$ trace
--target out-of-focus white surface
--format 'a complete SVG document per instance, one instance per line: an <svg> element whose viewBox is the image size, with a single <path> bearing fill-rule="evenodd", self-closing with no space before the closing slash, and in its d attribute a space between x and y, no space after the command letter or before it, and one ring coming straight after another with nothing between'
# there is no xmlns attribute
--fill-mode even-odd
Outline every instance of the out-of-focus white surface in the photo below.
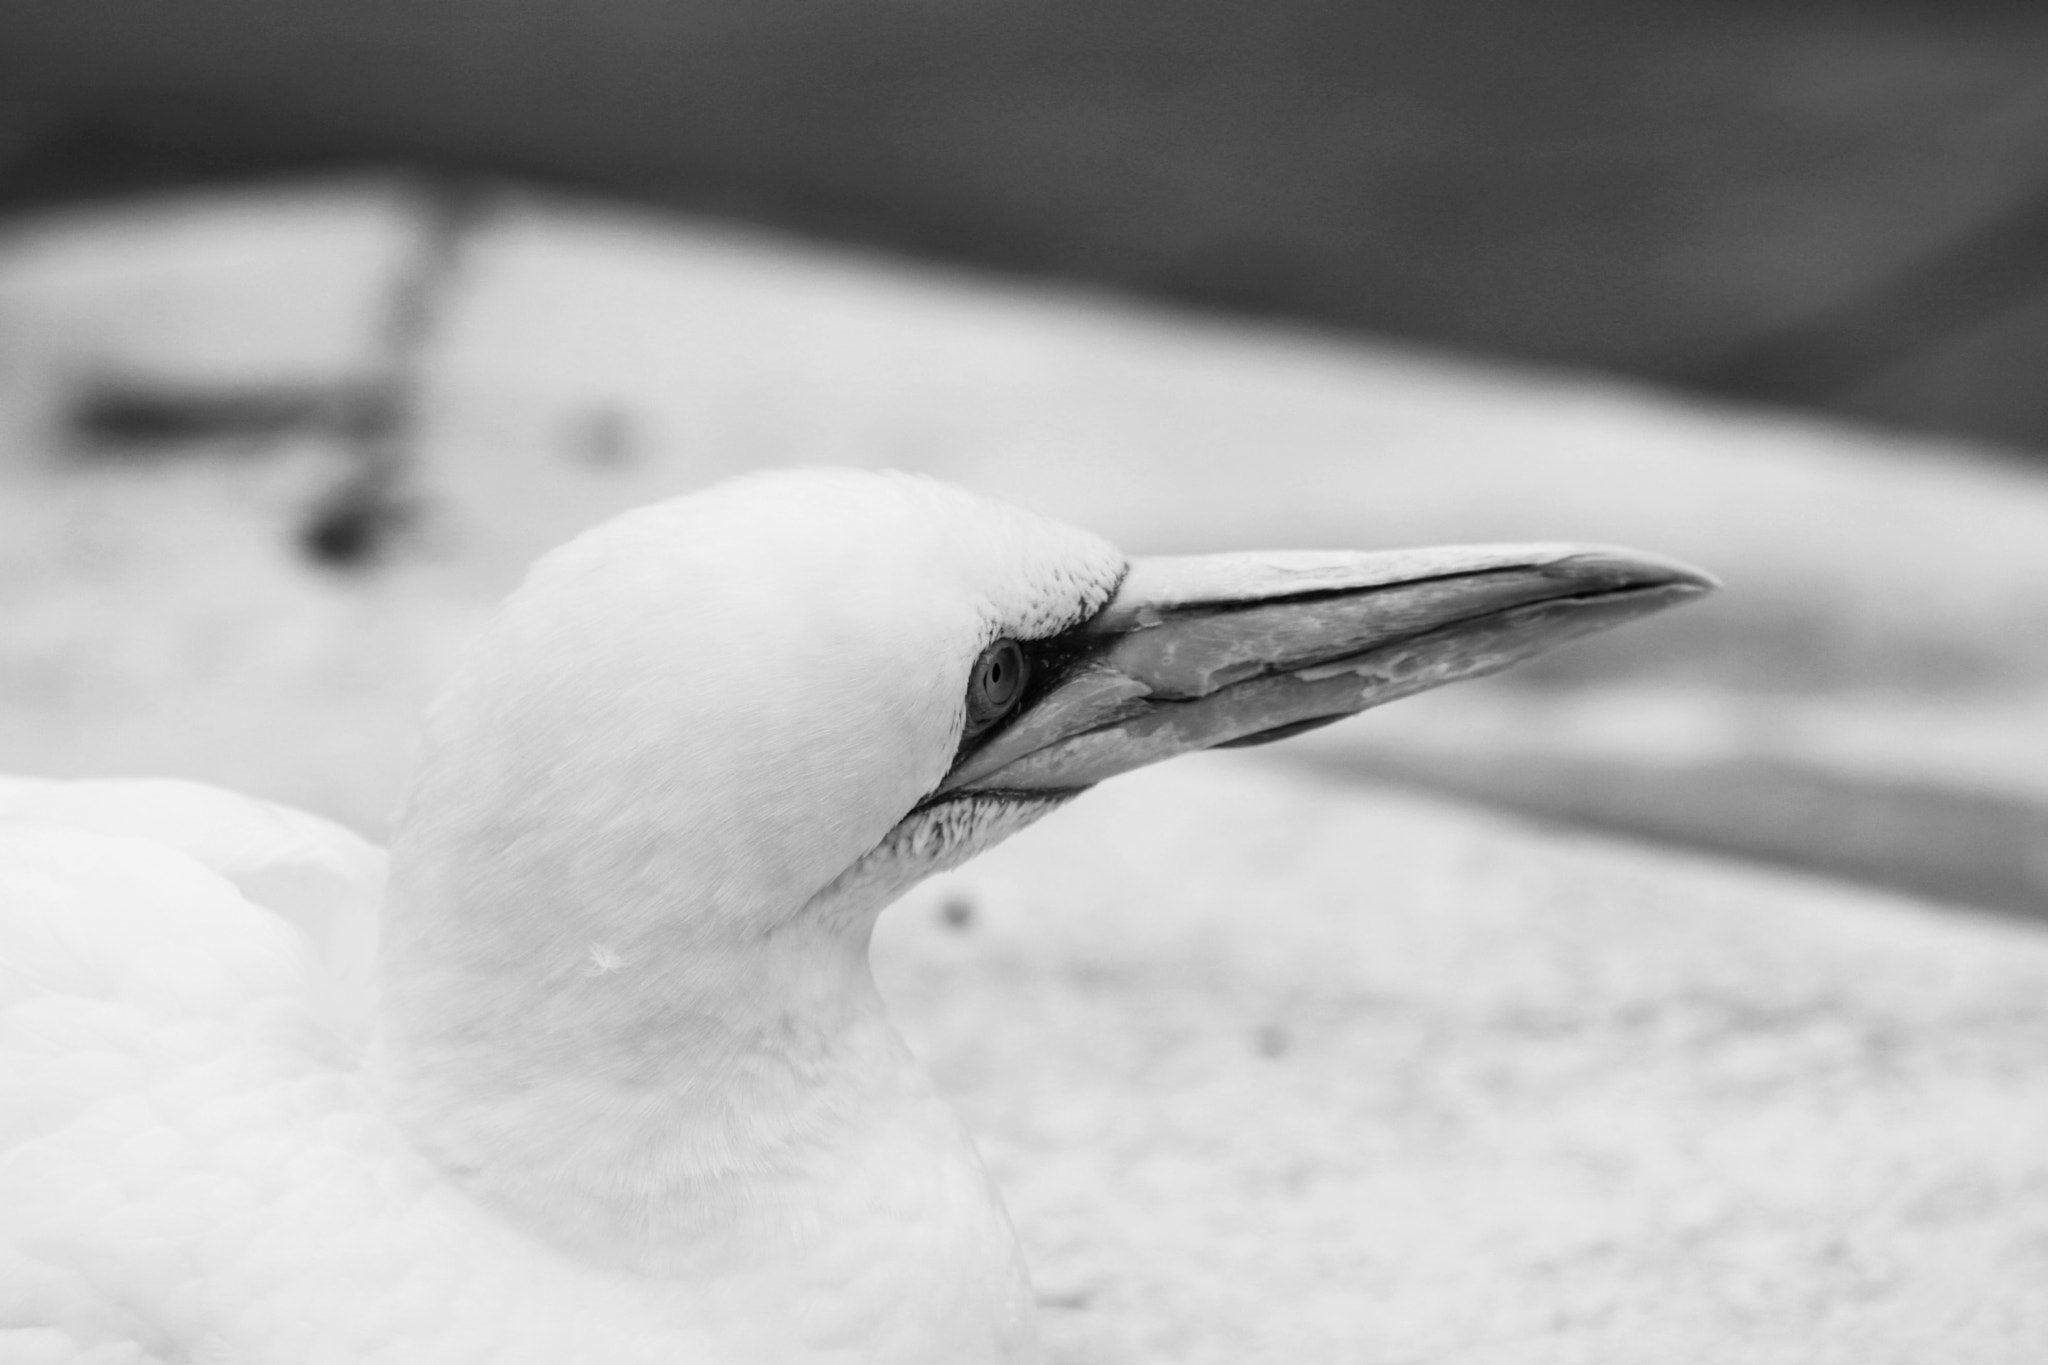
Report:
<svg viewBox="0 0 2048 1365"><path fill-rule="evenodd" d="M401 199L378 189L326 189L224 201L205 196L158 203L144 213L69 214L25 221L0 230L0 435L9 445L44 440L62 402L97 376L221 385L323 383L352 372L369 356L385 327L385 286L411 250L415 234Z"/></svg>

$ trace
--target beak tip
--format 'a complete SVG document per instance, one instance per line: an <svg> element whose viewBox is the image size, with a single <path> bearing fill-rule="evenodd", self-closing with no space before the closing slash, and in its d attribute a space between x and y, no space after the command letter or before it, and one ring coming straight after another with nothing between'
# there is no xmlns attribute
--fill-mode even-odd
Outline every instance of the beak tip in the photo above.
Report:
<svg viewBox="0 0 2048 1365"><path fill-rule="evenodd" d="M1655 593L1666 598L1674 605L1719 591L1723 585L1718 576L1674 558L1634 550L1604 547L1586 547L1565 556L1555 563L1552 570L1561 578L1582 580L1605 591Z"/></svg>

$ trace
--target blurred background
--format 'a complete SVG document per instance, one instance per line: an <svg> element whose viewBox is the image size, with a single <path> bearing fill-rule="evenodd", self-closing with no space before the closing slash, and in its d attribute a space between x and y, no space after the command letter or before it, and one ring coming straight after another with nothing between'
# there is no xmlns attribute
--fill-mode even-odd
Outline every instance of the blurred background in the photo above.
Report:
<svg viewBox="0 0 2048 1365"><path fill-rule="evenodd" d="M412 718L463 629L538 550L610 510L761 464L834 461L931 469L1097 528L1134 550L1586 537L1690 556L1729 580L1720 600L1486 686L1455 690L1275 751L1290 761L2036 919L2048 903L2048 9L2014 0L1439 0L1219 0L755 1L10 0L0 19L0 719L0 766L57 774L162 771L229 782L379 829L400 782Z"/></svg>
<svg viewBox="0 0 2048 1365"><path fill-rule="evenodd" d="M380 0L340 7L287 0L15 0L0 18L0 172L10 204L371 165L511 179L679 207L917 254L1092 283L1206 308L1281 316L1489 354L1601 368L1677 385L2039 445L2048 434L2048 46L2048 12L2017 0L1608 0L1226 3L1221 0L798 3Z"/></svg>

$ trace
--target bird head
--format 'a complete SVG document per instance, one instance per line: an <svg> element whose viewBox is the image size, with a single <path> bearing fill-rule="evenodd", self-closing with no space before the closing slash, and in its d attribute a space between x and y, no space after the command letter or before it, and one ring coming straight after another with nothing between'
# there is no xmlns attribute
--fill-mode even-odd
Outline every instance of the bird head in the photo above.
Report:
<svg viewBox="0 0 2048 1365"><path fill-rule="evenodd" d="M752 933L807 913L838 923L861 922L919 877L962 861L1105 778L1191 750L1271 741L1434 686L1499 670L1563 642L1699 596L1713 584L1695 569L1637 552L1565 544L1128 559L1098 537L924 478L841 469L758 474L622 516L543 558L500 614L429 721L426 770L408 820L471 846L464 876L494 904L545 900L552 933L587 937L630 906L674 903L705 933Z"/></svg>

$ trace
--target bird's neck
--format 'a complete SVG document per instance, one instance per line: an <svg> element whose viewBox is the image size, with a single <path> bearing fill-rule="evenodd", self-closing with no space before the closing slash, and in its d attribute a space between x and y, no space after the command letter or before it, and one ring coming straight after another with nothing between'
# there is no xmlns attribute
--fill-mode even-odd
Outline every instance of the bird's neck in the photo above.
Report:
<svg viewBox="0 0 2048 1365"><path fill-rule="evenodd" d="M885 1015L865 957L873 915L734 915L730 887L720 915L693 914L687 898L703 891L648 872L647 830L574 824L547 832L498 827L486 838L432 832L396 840L380 972L381 1020L372 1066L398 1121L417 1145L478 1200L571 1254L647 1274L694 1277L765 1265L782 1271L860 1258L835 1230L871 1226L875 1207L960 1241L942 1255L987 1264L981 1276L1007 1295L1022 1281L1007 1223L969 1140Z"/></svg>

